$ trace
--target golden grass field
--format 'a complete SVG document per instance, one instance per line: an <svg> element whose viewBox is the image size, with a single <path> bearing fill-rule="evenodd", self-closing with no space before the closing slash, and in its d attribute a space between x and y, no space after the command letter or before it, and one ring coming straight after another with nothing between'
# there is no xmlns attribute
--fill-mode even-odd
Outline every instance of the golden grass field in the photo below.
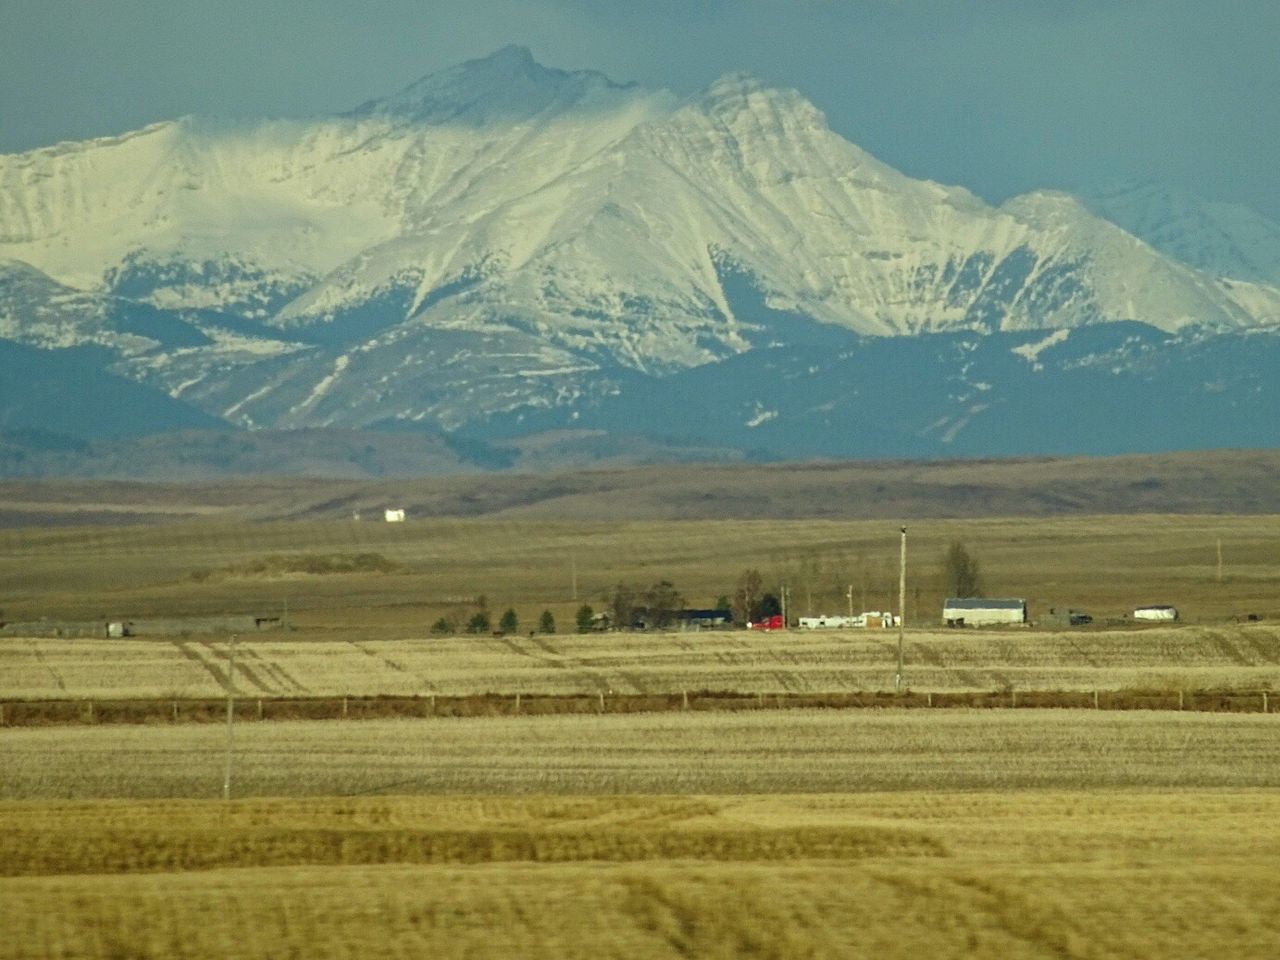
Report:
<svg viewBox="0 0 1280 960"><path fill-rule="evenodd" d="M1280 715L1042 709L1038 710L854 711L815 710L675 713L247 723L235 726L235 795L259 797L433 793L680 794L789 793L884 790L1280 787ZM0 799L207 798L221 795L226 734L219 724L14 728L3 730Z"/></svg>
<svg viewBox="0 0 1280 960"><path fill-rule="evenodd" d="M6 919L0 957L517 957L525 958L826 957L1267 957L1280 939L1280 896L1273 878L1280 847L1280 797L1272 790L1116 791L866 793L708 797L487 797L174 802L5 804L0 908Z"/></svg>
<svg viewBox="0 0 1280 960"><path fill-rule="evenodd" d="M1279 941L1280 719L1275 713L952 709L699 712L247 723L235 725L234 801L221 803L226 729L216 724L0 727L0 957L309 957L1268 957ZM895 633L567 634L575 609L618 584L671 580L692 605L710 605L748 566L791 588L795 615L845 612L850 584L858 609L896 606L897 522L857 520L654 520L422 519L399 525L332 519L251 522L213 496L189 520L0 529L0 621L284 614L293 629L240 638L236 690L241 697L643 692L720 689L767 693L887 689L893 682ZM1154 515L910 521L907 681L916 690L1280 689L1280 516ZM196 633L120 640L0 637L0 700L218 697L229 637ZM1084 607L1099 623L1087 629L940 630L939 557L954 538L980 558L989 594L1026 597L1034 616L1052 606ZM509 637L431 635L434 619L469 614L482 594L493 617L513 605L523 628ZM277 574L281 555L331 557L379 553L383 571ZM1144 602L1177 603L1185 624L1139 629L1103 623ZM542 610L554 612L560 633L528 636ZM318 484L303 512L324 516Z"/></svg>
<svg viewBox="0 0 1280 960"><path fill-rule="evenodd" d="M348 633L332 639L260 633L237 641L236 693L244 699L363 696L454 696L488 694L678 694L705 690L781 694L894 690L897 631L791 631L768 634L746 631L693 633L407 637L398 640L358 639ZM1114 630L1040 631L912 630L905 634L906 685L915 691L1206 691L1280 691L1280 625L1257 624ZM186 699L225 696L230 637L194 635L159 639L0 638L0 701L39 699Z"/></svg>

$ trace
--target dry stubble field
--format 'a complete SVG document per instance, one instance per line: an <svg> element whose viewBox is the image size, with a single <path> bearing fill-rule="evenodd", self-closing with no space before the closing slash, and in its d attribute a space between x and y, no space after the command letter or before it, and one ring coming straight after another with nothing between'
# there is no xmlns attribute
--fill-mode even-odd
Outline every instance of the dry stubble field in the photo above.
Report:
<svg viewBox="0 0 1280 960"><path fill-rule="evenodd" d="M1275 864L1280 851L1280 797L1272 790L1121 791L951 792L724 797L414 798L219 803L75 803L6 805L0 901L7 919L0 957L519 957L523 958L856 957L1273 957L1280 930Z"/></svg>
<svg viewBox="0 0 1280 960"><path fill-rule="evenodd" d="M997 957L1270 956L1279 937L1275 872L1280 843L1280 721L1275 716L1044 711L827 711L250 724L236 728L235 802L220 804L224 731L205 725L0 729L0 914L6 919L0 957L403 956L601 957L917 955ZM425 626L485 593L493 610L514 604L526 623L546 608L563 624L615 582L671 579L695 603L710 602L748 565L789 582L809 606L833 608L841 581L887 595L896 549L895 529L859 522L538 524L487 520L405 524L191 522L159 526L7 531L0 536L3 617L131 617L277 612L286 598L296 630L245 646L262 684L338 693L391 688L654 687L705 677L741 688L885 682L887 651L879 638L717 636L684 638L430 638ZM934 610L941 591L926 578L948 540L962 538L981 559L991 591L1116 617L1134 602L1177 602L1195 623L1180 630L910 634L909 679L946 688L1038 682L1111 688L1157 680L1275 686L1277 518L1204 516L928 522L911 528L915 579L907 612ZM181 697L209 687L226 638L193 636L127 642L0 639L5 693L84 697L128 689ZM255 578L234 569L273 554L379 552L397 565L392 573ZM1215 545L1224 541L1225 577L1217 581ZM1265 617L1257 627L1231 622L1245 611ZM578 569L579 600L570 595L570 566Z"/></svg>

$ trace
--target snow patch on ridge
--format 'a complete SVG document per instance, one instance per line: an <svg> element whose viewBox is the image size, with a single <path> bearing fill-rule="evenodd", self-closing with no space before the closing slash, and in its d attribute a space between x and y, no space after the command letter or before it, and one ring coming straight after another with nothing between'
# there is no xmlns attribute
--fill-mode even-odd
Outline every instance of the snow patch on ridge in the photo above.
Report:
<svg viewBox="0 0 1280 960"><path fill-rule="evenodd" d="M291 408L290 413L296 413L310 408L328 392L341 375L347 368L350 362L350 358L347 354L336 358L331 373L327 375L316 384L303 402Z"/></svg>
<svg viewBox="0 0 1280 960"><path fill-rule="evenodd" d="M1053 332L1041 340L1033 343L1025 344L1011 349L1012 353L1022 357L1028 362L1034 364L1037 360L1040 353L1052 346L1065 342L1068 338L1070 333L1070 329L1061 329Z"/></svg>

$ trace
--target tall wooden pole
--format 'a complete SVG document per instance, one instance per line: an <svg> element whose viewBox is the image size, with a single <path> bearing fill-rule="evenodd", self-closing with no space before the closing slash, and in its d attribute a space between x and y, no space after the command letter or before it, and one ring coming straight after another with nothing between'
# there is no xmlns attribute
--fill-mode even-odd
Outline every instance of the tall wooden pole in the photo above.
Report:
<svg viewBox="0 0 1280 960"><path fill-rule="evenodd" d="M1223 563L1222 542L1221 538L1217 538L1217 572L1216 576L1218 584L1223 582Z"/></svg>
<svg viewBox="0 0 1280 960"><path fill-rule="evenodd" d="M901 692L904 682L904 640L905 618L906 574L907 539L907 528L903 525L901 532L899 591L899 620L897 662L897 672L895 678L895 692Z"/></svg>

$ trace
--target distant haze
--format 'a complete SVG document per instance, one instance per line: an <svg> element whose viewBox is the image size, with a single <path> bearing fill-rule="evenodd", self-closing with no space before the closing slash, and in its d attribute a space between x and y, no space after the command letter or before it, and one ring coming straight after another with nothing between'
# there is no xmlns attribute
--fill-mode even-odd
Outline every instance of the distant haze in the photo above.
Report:
<svg viewBox="0 0 1280 960"><path fill-rule="evenodd" d="M745 69L773 85L794 86L825 111L835 131L912 176L963 185L994 201L1037 187L1078 188L1131 178L1160 180L1215 200L1245 203L1274 218L1280 217L1274 158L1280 154L1280 113L1273 104L1280 81L1280 5L1271 0L1236 0L1210 5L1182 0L1134 0L1130 2L1010 0L959 5L935 0L705 0L701 2L597 0L367 0L362 5L328 0L224 0L217 4L175 4L166 0L7 0L0 37L0 152L20 152L60 140L100 137L189 113L236 117L327 114L390 93L423 75L512 42L527 44L543 64L603 70L613 78L691 94L725 71Z"/></svg>

